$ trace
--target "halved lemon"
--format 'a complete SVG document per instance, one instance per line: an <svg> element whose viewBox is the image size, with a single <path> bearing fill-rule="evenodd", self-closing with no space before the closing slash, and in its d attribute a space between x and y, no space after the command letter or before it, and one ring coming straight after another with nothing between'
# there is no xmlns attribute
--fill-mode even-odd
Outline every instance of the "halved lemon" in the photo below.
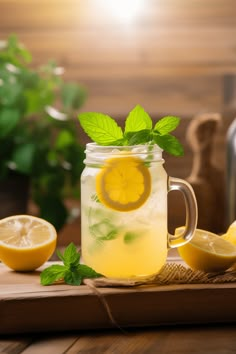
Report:
<svg viewBox="0 0 236 354"><path fill-rule="evenodd" d="M191 268L195 270L200 270L206 272L218 272L226 270L232 266L236 261L236 247L216 234L200 229L196 229L193 237L190 242L182 246L178 247L178 252L181 257L186 263ZM175 233L178 234L183 228L177 228Z"/></svg>
<svg viewBox="0 0 236 354"><path fill-rule="evenodd" d="M106 161L104 166L96 177L96 190L99 200L106 206L118 211L129 211L137 209L143 205L149 197L151 190L151 176L148 167L145 165L143 160L137 157L128 156L130 157L123 157L111 158Z"/></svg>
<svg viewBox="0 0 236 354"><path fill-rule="evenodd" d="M43 219L29 215L17 215L9 217L0 220L0 260L11 269L18 271L33 271L39 267L51 257L56 247L57 235L56 231L53 225Z"/></svg>
<svg viewBox="0 0 236 354"><path fill-rule="evenodd" d="M223 235L221 237L236 246L236 219L229 227L226 233Z"/></svg>

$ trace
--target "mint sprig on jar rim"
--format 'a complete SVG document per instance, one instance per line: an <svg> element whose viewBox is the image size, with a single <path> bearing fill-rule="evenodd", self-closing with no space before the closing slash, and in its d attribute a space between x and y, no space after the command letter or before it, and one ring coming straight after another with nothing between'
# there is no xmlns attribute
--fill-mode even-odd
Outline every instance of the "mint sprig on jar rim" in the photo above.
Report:
<svg viewBox="0 0 236 354"><path fill-rule="evenodd" d="M128 146L144 144L151 144L149 145L157 144L161 149L175 156L182 156L184 152L183 146L175 136L171 134L178 126L180 122L180 118L175 116L166 116L157 121L157 122L153 127L153 122L150 116L140 105L136 105L130 112L126 118L124 132L122 129L113 118L105 114L93 112L82 112L78 117L80 124L88 136L96 143L103 146Z"/></svg>

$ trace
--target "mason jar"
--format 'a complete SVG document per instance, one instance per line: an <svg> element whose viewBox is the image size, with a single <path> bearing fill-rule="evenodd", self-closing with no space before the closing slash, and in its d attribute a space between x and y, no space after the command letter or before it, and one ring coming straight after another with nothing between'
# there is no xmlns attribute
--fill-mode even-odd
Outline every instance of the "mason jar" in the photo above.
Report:
<svg viewBox="0 0 236 354"><path fill-rule="evenodd" d="M177 247L186 243L192 238L197 222L197 208L195 196L192 187L184 180L168 176L163 166L162 150L156 145L118 146L100 146L95 143L88 143L86 149L85 168L81 177L81 236L82 256L85 264L107 277L128 279L127 278L145 277L159 272L166 262L168 249L173 247ZM167 224L168 207L167 202L167 194L172 190L178 190L183 193L186 207L186 227L180 235L175 236L168 233Z"/></svg>

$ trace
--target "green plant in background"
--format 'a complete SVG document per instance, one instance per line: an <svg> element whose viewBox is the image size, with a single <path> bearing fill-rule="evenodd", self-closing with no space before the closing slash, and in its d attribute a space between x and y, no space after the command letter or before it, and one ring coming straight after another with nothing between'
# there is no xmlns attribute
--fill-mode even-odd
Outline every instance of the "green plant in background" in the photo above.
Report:
<svg viewBox="0 0 236 354"><path fill-rule="evenodd" d="M85 90L76 83L66 82L61 78L62 68L57 67L54 62L49 62L45 65L37 69L32 69L30 63L32 58L30 53L18 40L16 36L10 35L7 41L0 41L0 182L6 180L10 174L21 174L29 177L32 198L38 207L40 216L53 223L58 230L64 225L69 214L68 210L65 205L65 196L69 194L75 197L79 197L79 180L83 165L84 152L79 142L74 116L76 112L84 103L86 96Z"/></svg>

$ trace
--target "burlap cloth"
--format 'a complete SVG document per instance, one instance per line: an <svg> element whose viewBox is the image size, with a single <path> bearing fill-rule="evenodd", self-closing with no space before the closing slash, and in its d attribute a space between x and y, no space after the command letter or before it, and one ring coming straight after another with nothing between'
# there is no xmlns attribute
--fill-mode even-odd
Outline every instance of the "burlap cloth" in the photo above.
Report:
<svg viewBox="0 0 236 354"><path fill-rule="evenodd" d="M219 283L223 283L236 282L236 268L232 268L220 273L207 273L200 271L195 271L181 264L177 263L167 263L158 274L153 275L149 277L137 279L121 280L118 279L104 278L89 279L89 283L94 285L96 287L128 287L146 285L160 285L183 284L202 284ZM88 283L86 279L83 283Z"/></svg>

